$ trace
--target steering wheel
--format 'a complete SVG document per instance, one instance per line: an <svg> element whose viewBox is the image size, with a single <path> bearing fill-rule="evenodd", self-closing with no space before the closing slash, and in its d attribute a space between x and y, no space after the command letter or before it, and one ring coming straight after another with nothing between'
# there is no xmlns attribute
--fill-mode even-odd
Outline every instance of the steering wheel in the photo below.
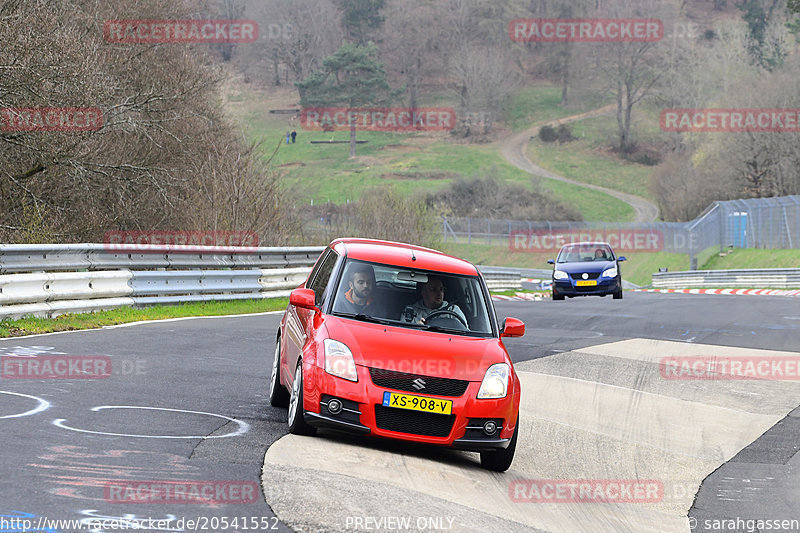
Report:
<svg viewBox="0 0 800 533"><path fill-rule="evenodd" d="M438 310L431 313L425 318L425 324L429 323L430 320L439 316L449 315L457 319L460 323L464 325L465 328L469 329L469 327L465 320L459 315L453 311L444 309L446 310Z"/></svg>

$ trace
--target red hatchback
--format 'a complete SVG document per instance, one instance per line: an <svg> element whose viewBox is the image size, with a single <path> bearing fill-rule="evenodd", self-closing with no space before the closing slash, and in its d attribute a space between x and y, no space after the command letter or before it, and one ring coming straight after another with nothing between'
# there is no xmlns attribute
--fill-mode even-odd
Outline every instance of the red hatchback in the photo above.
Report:
<svg viewBox="0 0 800 533"><path fill-rule="evenodd" d="M501 337L523 336L525 324L511 317L498 326L485 280L473 264L430 249L399 243L359 239L339 239L332 242L320 256L305 284L293 291L278 332L270 383L270 400L273 406L289 406L288 421L291 434L314 434L319 427L480 452L482 466L491 470L506 471L513 460L518 432L520 383Z"/></svg>

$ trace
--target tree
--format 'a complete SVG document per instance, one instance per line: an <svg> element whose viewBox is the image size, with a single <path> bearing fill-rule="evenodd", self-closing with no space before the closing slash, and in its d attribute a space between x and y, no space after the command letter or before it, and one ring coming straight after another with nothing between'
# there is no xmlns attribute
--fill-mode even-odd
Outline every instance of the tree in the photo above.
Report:
<svg viewBox="0 0 800 533"><path fill-rule="evenodd" d="M596 65L607 84L607 89L615 98L618 141L618 150L622 153L629 153L636 147L631 135L632 112L634 107L649 95L664 70L656 42L613 42L594 46ZM611 12L620 17L644 16L651 17L657 12L657 5L648 2L636 3L629 0L617 0L611 7Z"/></svg>
<svg viewBox="0 0 800 533"><path fill-rule="evenodd" d="M239 48L240 67L248 77L261 75L265 80L277 85L281 85L280 67L285 66L285 77L293 82L302 80L314 68L319 66L324 58L330 55L339 47L341 40L341 32L338 25L331 23L342 15L332 0L290 0L292 1L247 2L248 8L244 15L255 20L260 24L260 37L257 42Z"/></svg>
<svg viewBox="0 0 800 533"><path fill-rule="evenodd" d="M301 97L301 107L312 107L346 106L348 111L363 108L389 105L401 95L404 89L392 90L387 80L383 65L376 61L375 57L378 53L378 48L372 43L363 46L346 43L337 52L323 61L322 68L311 73L305 80L296 83ZM355 117L350 117L350 157L355 157L356 125Z"/></svg>
<svg viewBox="0 0 800 533"><path fill-rule="evenodd" d="M543 51L545 51L548 74L554 76L561 85L562 92L561 99L561 106L567 106L569 102L569 93L570 83L574 76L572 72L573 61L578 47L575 42L564 42L562 43L544 43ZM571 2L559 3L555 6L553 14L556 18L565 19L580 18L586 16L594 5L594 1L586 0L572 0ZM542 11L547 9L547 5L543 3L536 6L530 5L536 16L543 17Z"/></svg>
<svg viewBox="0 0 800 533"><path fill-rule="evenodd" d="M385 4L385 0L341 0L343 8L342 24L350 42L360 45L365 45L369 40L369 34L377 30L383 24L384 19L380 12L383 8Z"/></svg>
<svg viewBox="0 0 800 533"><path fill-rule="evenodd" d="M0 48L0 108L95 108L102 112L102 121L91 131L27 131L6 127L0 130L0 241L29 240L33 232L39 242L88 242L101 239L106 231L116 229L184 229L249 230L273 237L283 225L273 217L283 211L272 179L226 117L218 90L225 73L212 64L208 48L169 44L121 44L104 42L102 21L125 18L125 10L113 3L78 0L66 3L57 0L0 3L0 33L7 44ZM187 19L201 8L194 2L170 4L156 0L142 0L136 5L152 19ZM210 177L231 187L224 195L200 193ZM264 192L257 197L244 192L253 189Z"/></svg>
<svg viewBox="0 0 800 533"><path fill-rule="evenodd" d="M780 0L746 0L737 6L743 13L742 18L747 24L750 36L749 50L755 62L768 70L772 70L782 65L787 53L781 41L781 36L776 34L774 26L778 25L774 19L783 12L780 6ZM786 5L791 9L791 4Z"/></svg>
<svg viewBox="0 0 800 533"><path fill-rule="evenodd" d="M435 76L443 70L445 65L445 58L441 51L443 46L441 29L435 24L420 24L419 20L439 20L442 14L442 7L439 0L391 0L385 11L386 15L385 28L382 46L382 57L390 77L402 78L407 88L408 104L410 108L417 108L423 79L429 76Z"/></svg>

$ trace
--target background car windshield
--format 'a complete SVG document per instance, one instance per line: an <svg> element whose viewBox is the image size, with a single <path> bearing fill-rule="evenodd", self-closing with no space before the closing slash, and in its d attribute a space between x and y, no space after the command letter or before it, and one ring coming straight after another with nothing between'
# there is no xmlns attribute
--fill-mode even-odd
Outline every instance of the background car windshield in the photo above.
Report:
<svg viewBox="0 0 800 533"><path fill-rule="evenodd" d="M608 245L600 244L583 244L579 245L572 245L563 247L559 253L557 260L558 263L596 261L613 261L615 258L612 250Z"/></svg>
<svg viewBox="0 0 800 533"><path fill-rule="evenodd" d="M445 309L453 305L458 306L467 322L464 334L482 336L492 335L492 328L482 286L479 278L404 268L396 266L352 260L347 260L337 289L333 307L333 314L364 314L375 318L392 321L395 326L420 327L408 321L403 312L409 306L420 303L421 299L420 291L422 282L413 280L425 280L429 276L435 276L442 280L445 290L444 299L448 304ZM371 273L374 277L373 287L365 302L353 293L359 290L356 286L360 278Z"/></svg>

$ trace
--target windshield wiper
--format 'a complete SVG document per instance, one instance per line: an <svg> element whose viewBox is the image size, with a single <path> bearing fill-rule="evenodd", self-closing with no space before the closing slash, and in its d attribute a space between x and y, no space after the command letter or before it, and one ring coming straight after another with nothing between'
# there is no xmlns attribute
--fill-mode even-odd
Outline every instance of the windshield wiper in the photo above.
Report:
<svg viewBox="0 0 800 533"><path fill-rule="evenodd" d="M470 332L469 330L450 328L434 325L428 325L423 328L428 331L441 332L460 334L469 334Z"/></svg>
<svg viewBox="0 0 800 533"><path fill-rule="evenodd" d="M381 319L363 314L341 313L337 313L338 316L349 318L362 321L387 325L392 323L388 320Z"/></svg>

